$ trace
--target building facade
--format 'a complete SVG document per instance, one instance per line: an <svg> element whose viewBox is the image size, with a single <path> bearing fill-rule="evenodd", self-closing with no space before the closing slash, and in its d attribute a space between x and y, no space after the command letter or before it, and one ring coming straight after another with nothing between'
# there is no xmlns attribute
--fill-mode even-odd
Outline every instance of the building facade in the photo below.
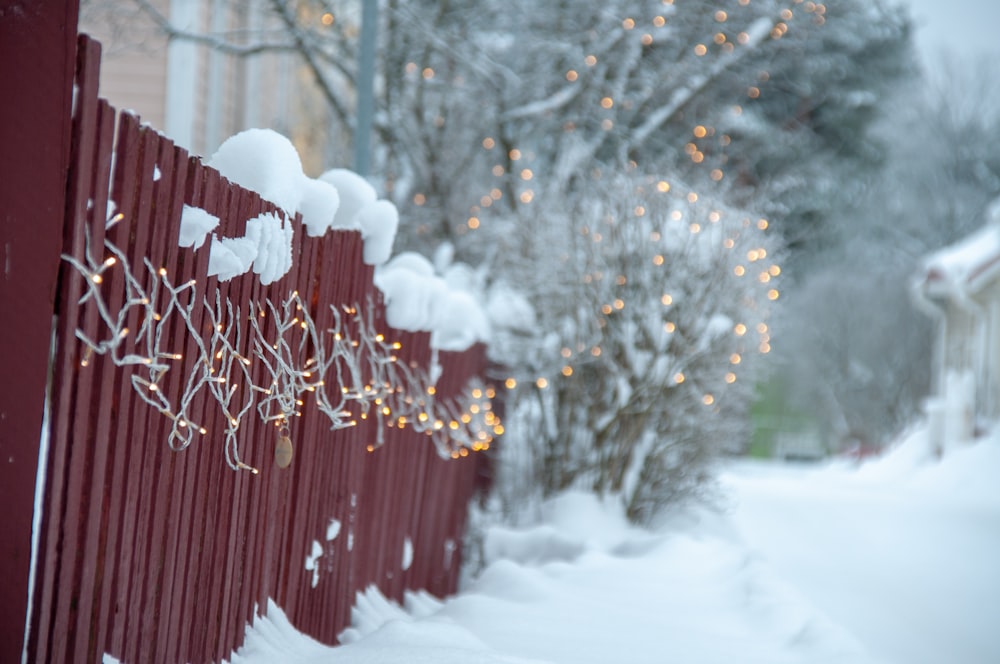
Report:
<svg viewBox="0 0 1000 664"><path fill-rule="evenodd" d="M287 28L280 24L269 4L258 0L85 0L81 7L80 29L102 42L101 94L117 107L130 110L194 154L210 156L226 138L245 129L256 127L271 128L289 137L302 155L304 168L314 176L329 165L329 114L301 61ZM322 17L299 12L294 19L304 23L322 21Z"/></svg>
<svg viewBox="0 0 1000 664"><path fill-rule="evenodd" d="M960 241L928 256L916 278L914 291L917 304L938 321L937 343L933 363L934 396L927 402L933 444L939 452L951 441L966 441L996 425L1000 418L1000 204L995 203L990 211L988 222L982 229Z"/></svg>

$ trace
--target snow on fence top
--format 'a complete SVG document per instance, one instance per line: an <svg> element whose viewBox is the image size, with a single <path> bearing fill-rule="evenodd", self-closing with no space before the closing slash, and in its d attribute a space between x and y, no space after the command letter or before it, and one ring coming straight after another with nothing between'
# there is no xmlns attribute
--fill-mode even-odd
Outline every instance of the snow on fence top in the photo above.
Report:
<svg viewBox="0 0 1000 664"><path fill-rule="evenodd" d="M381 266L375 283L385 296L388 324L400 330L430 332L432 348L459 352L489 339L489 325L480 303L469 293L451 288L446 280L436 276L428 259L405 253L388 263L399 221L398 209L389 201L379 199L375 190L364 178L346 169L331 169L316 179L305 176L297 151L288 139L269 129L250 129L228 138L208 163L231 181L253 191L272 202L292 217L298 212L309 237L321 237L330 229L359 231L364 241L364 260L368 265ZM198 249L212 232L208 275L225 282L252 269L266 286L286 275L292 266L293 229L289 217L267 212L247 221L245 235L235 238L219 237L213 233L220 220L200 208L185 206L181 221L180 246Z"/></svg>

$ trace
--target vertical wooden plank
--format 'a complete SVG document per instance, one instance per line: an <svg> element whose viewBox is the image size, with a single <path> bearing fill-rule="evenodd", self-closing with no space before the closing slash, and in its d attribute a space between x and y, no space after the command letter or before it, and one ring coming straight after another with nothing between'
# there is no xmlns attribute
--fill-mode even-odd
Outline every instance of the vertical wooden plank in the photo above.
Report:
<svg viewBox="0 0 1000 664"><path fill-rule="evenodd" d="M183 488L194 471L188 453L167 451L173 465L173 474L164 486L168 494L166 510L158 517L164 524L162 564L155 589L157 611L155 631L152 635L151 651L168 662L165 652L178 640L170 637L170 608L180 600L175 576L179 563L181 541L186 537L187 513ZM178 250L178 243L181 214L186 189L189 160L186 151L164 141L162 149L170 153L162 156L159 164L162 175L162 184L167 190L167 206L162 221L168 226L167 243L178 255L170 261L174 266L173 277L178 285L198 278L196 260L189 250ZM171 368L169 380L165 389L175 398L174 403L180 403L187 375L186 368L193 366L193 358L187 354L189 332L181 317L174 317L170 346L164 350L181 354L182 359ZM160 442L161 449L167 450L166 431ZM197 301L198 296L192 293L188 296Z"/></svg>
<svg viewBox="0 0 1000 664"><path fill-rule="evenodd" d="M142 561L138 559L145 548L147 533L141 518L147 502L146 489L149 479L149 409L134 398L129 384L123 397L133 404L129 424L119 428L116 444L117 449L129 447L128 462L124 466L124 510L121 524L117 563L116 614L112 636L115 644L123 643L122 655L129 661L135 660L140 621L139 610L134 604L141 579L136 577L143 572ZM114 228L116 244L126 251L134 271L138 270L152 242L150 217L153 191L151 179L143 174L152 174L156 158L155 139L141 129L138 118L123 113L120 120L130 137L126 147L133 154L127 154L121 172L116 174L114 195L118 200L124 219ZM138 327L130 327L134 334Z"/></svg>
<svg viewBox="0 0 1000 664"><path fill-rule="evenodd" d="M199 464L204 470L198 485L200 510L203 516L200 549L197 563L189 576L194 583L192 599L188 621L194 624L188 645L182 651L187 650L193 659L206 660L211 659L218 627L218 608L221 598L214 583L223 571L220 560L224 559L232 500L230 490L226 485L227 480L232 480L232 471L219 461L224 438L223 431L225 427L217 408L212 404L206 406L205 426L209 433L199 451ZM221 216L219 233L224 236L231 233L232 223L223 215L230 201L230 190L217 172L206 169L207 178L202 202L204 209ZM228 294L228 285L212 280L225 298ZM204 334L208 334L208 319L203 324Z"/></svg>
<svg viewBox="0 0 1000 664"><path fill-rule="evenodd" d="M191 646L194 630L205 630L198 621L196 596L197 578L203 564L203 553L206 542L205 522L208 510L205 505L212 447L216 445L207 399L201 399L192 404L192 419L206 428L210 433L194 442L184 453L191 468L184 488L185 504L182 536L185 540L180 553L180 568L176 577L180 587L177 601L172 605L167 629L169 634L176 634L176 638L169 640L166 655L166 661L199 661ZM204 207L206 197L213 196L215 179L197 158L190 158L184 203L196 207ZM196 273L203 284L205 293L213 292L217 285L217 279L206 277L210 248L210 239L195 253L197 265ZM204 307L196 306L191 320L196 330L203 330L206 323ZM197 362L197 345L192 334L183 352L187 362Z"/></svg>
<svg viewBox="0 0 1000 664"><path fill-rule="evenodd" d="M348 481L351 467L351 449L354 432L349 429L338 432L336 439L331 442L332 450L330 472L331 484L335 494L335 514L341 523L341 530L336 541L338 545L334 562L334 573L336 581L335 595L330 599L334 606L331 636L335 637L341 628L349 622L349 610L354 600L353 576L354 552L349 546L353 538L354 512L351 502L353 488ZM342 270L342 262L346 246L347 233L333 232L324 237L324 252L321 275L339 274ZM341 280L326 277L319 282L319 301L326 315L330 303L339 304L347 299L348 295L341 286ZM329 318L332 325L332 313Z"/></svg>
<svg viewBox="0 0 1000 664"><path fill-rule="evenodd" d="M144 485L150 499L147 515L141 518L149 534L148 546L142 554L146 572L142 574L139 595L141 621L132 628L140 633L139 657L141 661L152 661L153 654L158 653L158 632L160 628L167 535L174 525L173 480L179 464L178 455L169 448L168 442L171 420L150 408L150 418L146 436L146 458L152 469L153 481ZM177 241L179 233L179 214L174 218L173 209L174 146L170 141L147 128L146 132L150 134L151 148L156 154L154 171L141 174L151 180L153 189L150 223L154 224L151 245L147 254L152 264L163 266L171 283L176 287L184 281L179 263L180 250ZM171 369L159 380L160 389L174 403L178 403L182 387L180 372ZM187 331L180 317L174 313L169 319L166 338L171 345L162 350L176 353L176 344L182 343Z"/></svg>
<svg viewBox="0 0 1000 664"><path fill-rule="evenodd" d="M303 491L302 484L291 480L301 468L309 468L319 465L314 462L313 451L307 443L311 440L309 432L302 433L293 431L294 451L292 469L277 469L270 457L274 443L265 432L263 444L267 452L263 464L267 468L268 498L265 508L259 511L260 524L264 546L258 566L258 581L255 590L255 602L264 607L263 603L276 592L283 548L282 542L287 531L285 527L290 516L286 511L290 503L291 490ZM314 270L315 254L323 245L318 241L309 244L309 256L303 256L295 264L288 284L282 284L279 293L292 289L298 289L307 307L314 299L312 289L302 285L303 276L308 277L311 272L303 274L303 270ZM315 409L307 409L301 425L302 431L311 431L318 415ZM310 312L317 324L322 320L313 306ZM298 220L295 227L297 235L305 231ZM308 268L303 267L305 263L309 264ZM280 482L285 477L288 481Z"/></svg>
<svg viewBox="0 0 1000 664"><path fill-rule="evenodd" d="M0 387L0 490L7 515L0 552L5 571L0 582L0 637L0 661L20 661L27 622L34 499L52 323L64 219L71 130L70 113L75 65L77 8L76 2L27 3L0 0L0 63L0 86L9 102L0 105L0 200L4 200L3 221L0 225L0 307L11 324L0 326L0 366L19 379Z"/></svg>
<svg viewBox="0 0 1000 664"><path fill-rule="evenodd" d="M236 472L226 468L224 479L224 497L222 505L224 525L219 532L225 536L226 547L218 549L213 568L215 573L211 581L213 604L212 623L216 627L210 643L210 655L215 661L229 654L224 647L229 638L233 595L241 582L235 575L242 574L242 559L245 553L242 543L242 519L249 472L245 471ZM220 233L227 237L235 237L244 234L247 192L223 180L229 201L227 207L228 214L220 225ZM224 301L228 299L238 306L246 298L245 294L252 290L252 273L234 279L221 286ZM244 443L243 426L242 422L238 438L240 443ZM241 451L245 444L240 444Z"/></svg>
<svg viewBox="0 0 1000 664"><path fill-rule="evenodd" d="M266 542L262 534L263 526L261 516L266 512L273 463L268 456L268 451L273 450L274 428L259 421L255 410L247 414L241 425L240 455L244 462L258 470L258 474L240 471L242 483L238 497L239 513L237 521L240 545L235 563L236 574L228 589L230 609L223 614L226 627L220 649L224 657L241 640L246 622L252 618L255 600L255 592L260 581L259 568ZM250 316L255 314L250 303L258 297L258 286L249 274L245 279L239 302L242 322L246 325ZM253 383L265 382L260 362L253 362L250 368ZM252 358L252 346L249 338L245 336L241 356ZM250 398L249 388L242 386L238 396Z"/></svg>
<svg viewBox="0 0 1000 664"><path fill-rule="evenodd" d="M156 519L165 528L159 539L162 543L161 562L155 595L146 602L157 607L155 629L151 635L150 651L166 661L171 661L170 649L175 648L179 639L166 636L171 634L171 606L180 603L181 587L176 576L186 563L184 546L188 536L187 527L190 522L190 504L186 491L196 471L189 450L171 451L167 442L170 423L165 417L159 440L160 451L167 459L166 478L161 495L167 495L166 501L158 500ZM162 176L160 182L164 190L162 203L165 207L158 221L166 226L167 257L164 264L173 266L169 273L176 286L197 278L197 258L187 250L178 248L181 215L186 189L189 162L187 152L163 140L159 165ZM188 372L196 365L189 330L183 320L175 314L169 335L170 345L165 351L181 354L181 358L161 381L162 388L174 404L180 403ZM189 291L183 302L200 302L201 293ZM201 309L197 305L192 312L192 324ZM196 432L191 445L197 445L201 438ZM152 628L147 625L144 629L148 632Z"/></svg>
<svg viewBox="0 0 1000 664"><path fill-rule="evenodd" d="M343 489L335 479L345 444L346 432L329 433L327 420L314 409L311 413L317 422L315 435L308 429L304 432L306 441L313 440L315 465L321 472L314 474L314 486L309 492L317 498L316 528L324 548L324 556L319 562L322 574L319 587L309 608L312 624L309 631L325 643L335 643L338 630L337 611L349 594L343 571L348 553L346 547L346 497ZM327 330L334 324L329 305L334 302L331 297L333 280L322 276L335 274L335 270L326 267L332 247L327 237L311 240L308 244L316 249L304 267L303 279L308 281L312 295L311 301L315 301L314 314L318 329ZM341 532L331 541L326 541L326 531L332 517L341 522ZM326 388L335 398L339 397L340 385L332 384Z"/></svg>
<svg viewBox="0 0 1000 664"><path fill-rule="evenodd" d="M297 479L296 490L301 497L294 515L295 520L305 526L298 538L297 544L304 549L300 559L292 558L290 563L299 567L303 584L298 612L307 621L317 621L319 610L331 586L331 580L325 569L333 554L331 545L324 539L328 521L328 509L324 496L329 486L330 469L321 462L329 434L320 423L320 419L325 419L313 405L313 399L307 394L305 414L296 425L295 439L302 452L302 460L296 474ZM304 228L299 226L304 248L296 271L295 280L296 286L307 302L311 301L312 281L311 276L317 268L316 262L318 258L316 252L304 247L319 244L305 238ZM311 579L312 573L304 570L305 554L310 552L313 541L319 542L323 550L323 554L316 563L318 567L318 584L313 588ZM321 314L319 300L311 312L316 322L332 321L327 309ZM340 386L333 386L336 391Z"/></svg>
<svg viewBox="0 0 1000 664"><path fill-rule="evenodd" d="M60 662L72 652L78 612L81 604L87 601L80 596L90 494L86 491L93 469L95 447L92 443L99 420L93 408L93 402L100 400L101 380L104 375L111 375L108 366L111 362L104 358L95 358L88 370L81 370L76 373L74 401L71 416L66 473L63 517L59 547L60 565L56 585L55 612L53 617L52 658ZM87 132L93 134L90 140L92 151L80 168L87 173L88 210L80 221L87 229L91 242L91 255L102 256L104 239L104 216L93 209L92 201L98 180L102 179L96 168L99 158L97 151L97 120ZM99 321L96 309L88 307L80 318L80 328L92 339L102 336L102 325ZM105 282L101 289L108 295L114 284Z"/></svg>
<svg viewBox="0 0 1000 664"><path fill-rule="evenodd" d="M195 661L191 654L181 648L191 628L183 618L190 611L191 583L188 576L192 567L197 567L203 509L196 499L198 482L205 465L200 463L199 448L208 446L207 437L199 437L192 443L193 447L184 451L185 478L178 486L182 496L180 511L175 571L168 618L163 628L166 634L175 636L166 640L163 650L164 662ZM204 169L198 159L188 157L185 182L180 202L196 206L200 203L205 180ZM215 280L207 277L210 237L204 245L186 258L192 269L184 275L198 280L205 287L198 289L197 299L213 289ZM185 375L192 369L198 358L194 335L187 335L183 348ZM194 422L204 425L205 419L206 399L193 404L191 415ZM193 329L200 330L205 308L196 303L191 316Z"/></svg>
<svg viewBox="0 0 1000 664"><path fill-rule="evenodd" d="M135 431L133 422L135 407L135 401L131 386L122 372L118 372L115 384L115 399L118 415L117 425L111 432L108 442L111 458L108 482L107 530L103 535L107 542L100 572L102 579L96 619L102 625L104 646L107 652L120 653L122 628L118 628L116 637L115 620L122 608L117 594L127 578L123 571L122 558L128 551L123 549L123 539L127 531L123 526L127 495L127 481ZM133 173L140 155L136 143L138 139L138 119L127 115L119 118L114 171L112 175L112 199L124 219L109 230L109 238L124 252L131 243L135 198ZM139 314L133 310L126 320L126 326L133 330L137 329Z"/></svg>
<svg viewBox="0 0 1000 664"><path fill-rule="evenodd" d="M82 555L80 571L75 643L71 645L71 652L99 655L103 645L96 634L105 627L96 620L100 585L103 579L99 569L106 550L106 517L108 488L106 481L109 458L108 441L116 419L117 410L113 395L117 377L120 373L112 362L106 361L101 364L100 374L94 366L95 392L92 402L85 404L89 416L95 419L93 445L85 445L93 455L91 471L82 481L81 489L86 494L80 502L88 508L81 537L86 546L77 546ZM106 219L114 125L114 110L102 99L98 107L98 125L97 148L94 157L89 226L102 229ZM112 309L121 305L124 280L120 269L113 269L105 276ZM92 253L100 260L105 255L102 244L91 248Z"/></svg>
<svg viewBox="0 0 1000 664"><path fill-rule="evenodd" d="M405 577L405 587L409 589L422 588L421 582L425 575L425 571L431 559L437 553L434 548L435 542L429 533L424 532L421 526L421 520L424 508L420 501L422 489L433 477L429 471L426 453L411 442L407 443L413 450L415 458L414 465L415 484L413 488L412 499L412 507L409 518L408 527L414 547L412 564Z"/></svg>
<svg viewBox="0 0 1000 664"><path fill-rule="evenodd" d="M263 611L272 584L272 573L277 546L275 538L277 524L274 519L274 507L282 501L280 496L274 492L281 486L274 480L293 475L295 470L276 468L272 459L276 433L272 427L260 425L259 444L262 453L261 468L263 480L250 507L252 519L251 523L250 538L259 541L257 547L251 547L248 564L254 572L250 581L243 589L240 600L241 606L250 607L257 603ZM298 289L307 304L310 300L308 290L299 287L302 280L304 265L311 260L305 255L295 256L291 272L270 290L270 298L277 300L287 297L290 291ZM299 433L311 424L313 411L307 409L306 416L292 424L298 430L291 432L294 443L293 468L314 466L310 450L305 444L308 440ZM254 362L256 384L263 384L267 382L262 370L262 363ZM300 236L303 230L300 220L295 220L294 227L296 235ZM302 491L302 485L287 483L284 488L294 487ZM257 212L263 211L268 205L263 202Z"/></svg>

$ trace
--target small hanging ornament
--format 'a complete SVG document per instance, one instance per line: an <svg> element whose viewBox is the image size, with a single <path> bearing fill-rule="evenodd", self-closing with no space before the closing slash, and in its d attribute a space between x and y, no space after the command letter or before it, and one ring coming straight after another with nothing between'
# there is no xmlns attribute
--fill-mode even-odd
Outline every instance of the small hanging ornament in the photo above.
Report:
<svg viewBox="0 0 1000 664"><path fill-rule="evenodd" d="M280 468L286 468L291 464L293 453L293 447L291 442L289 429L287 425L283 425L279 428L278 437L275 449L275 464Z"/></svg>

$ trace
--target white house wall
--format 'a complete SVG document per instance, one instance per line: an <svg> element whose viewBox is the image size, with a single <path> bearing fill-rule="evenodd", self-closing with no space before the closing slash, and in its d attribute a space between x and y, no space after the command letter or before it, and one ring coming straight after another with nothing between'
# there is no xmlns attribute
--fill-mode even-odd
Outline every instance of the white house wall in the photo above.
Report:
<svg viewBox="0 0 1000 664"><path fill-rule="evenodd" d="M120 109L128 109L138 113L143 120L158 128L165 128L167 65L165 55L168 41L148 18L135 9L134 3L117 0L88 0L81 5L79 30L88 34L100 41L103 47L100 74L101 79L100 94ZM152 4L162 11L169 11L169 0L152 0Z"/></svg>

